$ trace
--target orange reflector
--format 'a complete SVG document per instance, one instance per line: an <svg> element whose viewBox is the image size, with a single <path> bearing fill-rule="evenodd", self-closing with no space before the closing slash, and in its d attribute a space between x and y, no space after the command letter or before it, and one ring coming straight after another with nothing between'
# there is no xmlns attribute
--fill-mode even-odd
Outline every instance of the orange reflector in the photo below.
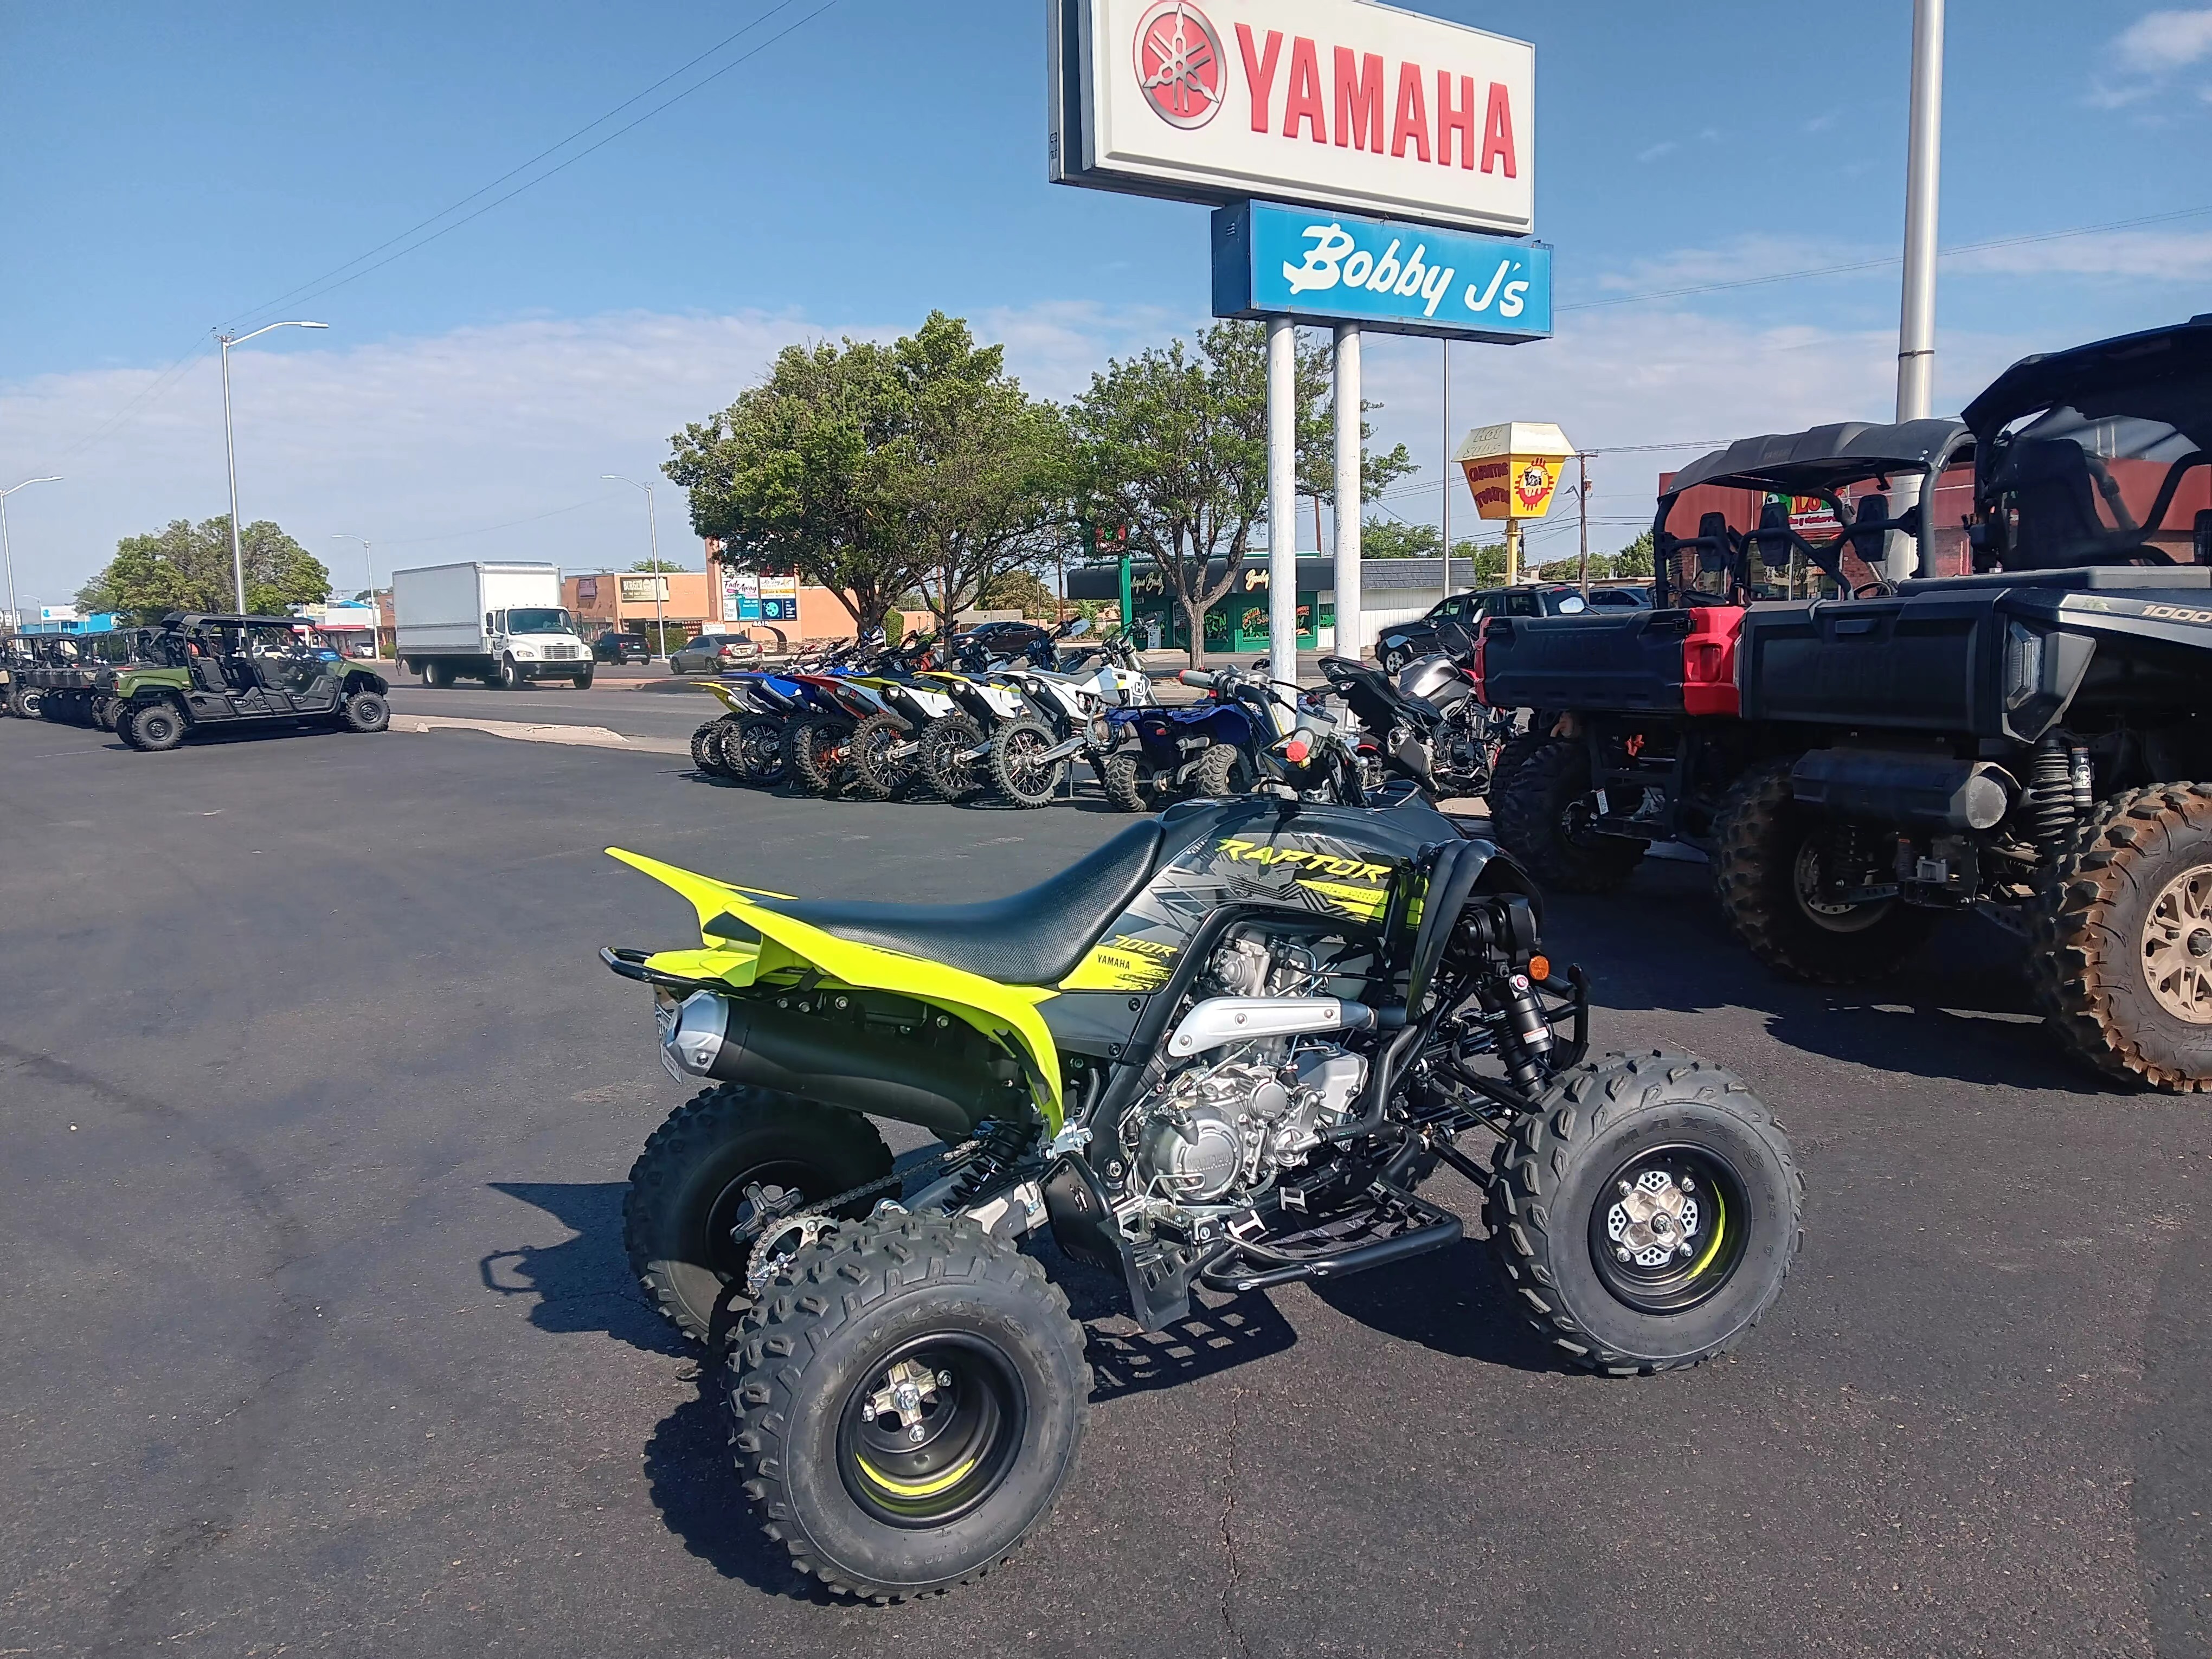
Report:
<svg viewBox="0 0 2212 1659"><path fill-rule="evenodd" d="M1550 976L1551 966L1547 958L1540 954L1531 957L1528 970L1529 978L1538 982L1547 981Z"/></svg>

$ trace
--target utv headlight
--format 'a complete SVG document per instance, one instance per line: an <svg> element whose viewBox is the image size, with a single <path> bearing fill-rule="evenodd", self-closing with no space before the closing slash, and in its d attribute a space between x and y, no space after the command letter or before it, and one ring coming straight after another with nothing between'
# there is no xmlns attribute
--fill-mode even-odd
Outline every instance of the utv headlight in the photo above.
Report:
<svg viewBox="0 0 2212 1659"><path fill-rule="evenodd" d="M2017 621L2011 621L2008 626L2004 659L2005 706L2008 711L2019 709L2038 694L2042 684L2045 648L2043 636Z"/></svg>

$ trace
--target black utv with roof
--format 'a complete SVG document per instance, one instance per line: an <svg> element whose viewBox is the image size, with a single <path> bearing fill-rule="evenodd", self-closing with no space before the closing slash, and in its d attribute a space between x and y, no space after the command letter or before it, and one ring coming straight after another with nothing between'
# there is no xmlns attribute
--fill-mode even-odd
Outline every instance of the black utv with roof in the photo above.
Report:
<svg viewBox="0 0 2212 1659"><path fill-rule="evenodd" d="M114 677L114 729L132 749L151 753L174 748L188 733L204 729L272 729L309 723L326 723L359 732L381 732L389 724L388 685L383 678L311 641L295 619L278 617L172 612L148 641L140 660L126 665Z"/></svg>
<svg viewBox="0 0 2212 1659"><path fill-rule="evenodd" d="M1917 507L1893 520L1884 493L1867 497L1826 544L1810 544L1775 507L1747 535L1711 523L1662 550L1662 568L1694 561L1715 592L1673 597L1686 635L1723 641L1703 672L1732 654L1733 713L1717 686L1702 722L1680 713L1701 677L1652 650L1640 682L1619 642L1583 641L1584 661L1614 665L1614 706L1641 695L1651 707L1640 718L1618 705L1579 716L1563 693L1565 645L1516 679L1512 644L1487 636L1487 695L1570 712L1547 718L1586 766L1566 826L1624 866L1647 841L1672 832L1708 845L1726 918L1763 962L1796 978L1833 983L1880 975L1911 954L1942 915L1981 906L2024 932L2037 1000L2069 1049L2109 1074L2177 1091L2212 1089L2212 313L2181 325L2029 358L2003 374L1953 422L1922 422L1921 463L1925 501L1947 467L1972 459L1970 574L1848 584L1842 550L1869 556L1893 532L1915 539L1923 573L1937 520ZM1771 568L1782 552L1816 553L1835 596L1743 608L1753 556ZM1717 456L1707 482L1738 481L1747 470Z"/></svg>

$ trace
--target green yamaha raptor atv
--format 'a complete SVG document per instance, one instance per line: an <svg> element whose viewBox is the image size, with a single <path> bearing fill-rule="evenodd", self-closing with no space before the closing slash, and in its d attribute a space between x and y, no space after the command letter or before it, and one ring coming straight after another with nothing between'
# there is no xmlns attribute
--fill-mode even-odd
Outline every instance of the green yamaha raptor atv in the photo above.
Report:
<svg viewBox="0 0 2212 1659"><path fill-rule="evenodd" d="M1587 1059L1588 981L1540 954L1539 894L1512 860L1419 802L1376 811L1257 798L1184 803L1133 826L1041 886L995 902L926 909L793 898L609 849L693 904L702 935L696 949L603 951L608 967L652 988L666 1068L712 1083L653 1134L631 1172L624 1224L632 1266L659 1307L690 1335L719 1345L743 1488L800 1568L854 1595L890 1600L951 1587L1000 1562L1043 1519L1074 1463L1091 1387L1083 1332L1023 1237L1048 1227L1063 1253L1118 1274L1137 1320L1154 1330L1186 1318L1197 1286L1232 1294L1378 1267L1458 1242L1462 1218L1417 1195L1423 1179L1447 1164L1483 1189L1491 1250L1538 1328L1583 1366L1618 1375L1692 1365L1735 1344L1778 1297L1799 1240L1801 1182L1785 1134L1742 1081L1680 1052ZM899 1170L870 1116L921 1125L942 1149Z"/></svg>

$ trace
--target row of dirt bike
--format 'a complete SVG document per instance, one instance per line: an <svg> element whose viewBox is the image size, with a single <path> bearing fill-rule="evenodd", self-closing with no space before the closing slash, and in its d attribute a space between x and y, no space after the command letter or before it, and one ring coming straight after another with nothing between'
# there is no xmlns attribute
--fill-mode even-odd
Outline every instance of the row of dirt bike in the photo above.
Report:
<svg viewBox="0 0 2212 1659"><path fill-rule="evenodd" d="M1227 797L1260 790L1360 806L1394 785L1440 799L1484 793L1498 750L1511 738L1510 720L1476 702L1462 653L1425 656L1393 678L1349 658L1322 658L1323 686L1310 689L1273 676L1267 666L1179 671L1172 678L1200 695L1195 702L1164 706L1125 633L1092 641L1078 618L1014 657L994 656L981 643L866 636L787 668L727 676L705 687L726 709L693 733L691 756L702 773L753 787L855 799L931 799L1037 809L1073 791L1076 766L1087 765L1109 804L1127 813L1152 813L1179 799Z"/></svg>

